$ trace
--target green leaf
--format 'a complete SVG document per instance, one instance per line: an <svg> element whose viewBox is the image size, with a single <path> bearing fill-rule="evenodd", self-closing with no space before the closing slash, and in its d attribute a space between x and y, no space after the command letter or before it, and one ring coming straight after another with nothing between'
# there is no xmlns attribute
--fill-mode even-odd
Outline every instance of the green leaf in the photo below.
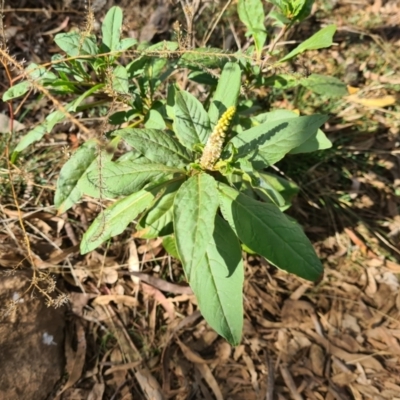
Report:
<svg viewBox="0 0 400 400"><path fill-rule="evenodd" d="M5 102L24 95L27 93L31 86L30 82L28 81L22 81L6 90L6 91L3 95L2 100Z"/></svg>
<svg viewBox="0 0 400 400"><path fill-rule="evenodd" d="M57 45L70 56L87 55L96 55L98 52L98 48L96 42L95 36L87 36L83 37L80 33L76 32L69 32L67 33L60 33L56 35L54 39Z"/></svg>
<svg viewBox="0 0 400 400"><path fill-rule="evenodd" d="M308 77L301 79L300 84L316 93L329 97L342 97L348 95L348 92L346 84L338 79L332 76L321 75L317 74L313 74Z"/></svg>
<svg viewBox="0 0 400 400"><path fill-rule="evenodd" d="M264 257L275 266L308 280L314 281L320 278L323 272L323 267L314 250L312 245L299 225L290 221L275 205L260 202L242 194L222 183L217 186L221 194L220 199L220 206L224 217L229 223L243 243L251 249Z"/></svg>
<svg viewBox="0 0 400 400"><path fill-rule="evenodd" d="M227 222L215 214L215 219L212 223L214 230L206 248L206 252L202 262L192 269L189 279L189 283L197 299L201 313L212 328L234 346L240 344L243 325L243 293L244 271L240 244L235 234Z"/></svg>
<svg viewBox="0 0 400 400"><path fill-rule="evenodd" d="M327 116L316 114L311 116L307 116L278 120L271 122L267 122L240 133L230 141L238 150L237 158L251 156L251 160L256 169L261 169L274 164L283 158L289 152L293 149L299 146L316 133L318 129L328 118Z"/></svg>
<svg viewBox="0 0 400 400"><path fill-rule="evenodd" d="M113 70L112 77L112 86L113 88L117 93L126 95L129 94L129 82L128 73L125 67L121 65L119 65Z"/></svg>
<svg viewBox="0 0 400 400"><path fill-rule="evenodd" d="M229 107L236 106L237 100L240 92L241 82L241 71L238 64L229 62L225 64L215 92L208 113L210 119L211 127L215 126L222 115Z"/></svg>
<svg viewBox="0 0 400 400"><path fill-rule="evenodd" d="M254 41L256 48L257 53L257 57L260 58L262 51L264 45L266 40L267 34L265 28L264 21L265 17L263 5L261 0L239 0L237 8L239 17L241 21L245 24L247 29L247 33L253 36Z"/></svg>
<svg viewBox="0 0 400 400"><path fill-rule="evenodd" d="M171 120L175 120L175 100L176 98L177 88L174 84L170 84L168 87L167 92L167 98L165 107L167 115Z"/></svg>
<svg viewBox="0 0 400 400"><path fill-rule="evenodd" d="M43 80L52 81L58 78L57 77L53 72L49 71L45 68L35 63L31 63L26 69L26 71L32 79L36 80L45 81Z"/></svg>
<svg viewBox="0 0 400 400"><path fill-rule="evenodd" d="M311 13L313 5L313 4L315 0L296 0L299 4L296 11L296 16L295 21L301 21L308 17Z"/></svg>
<svg viewBox="0 0 400 400"><path fill-rule="evenodd" d="M194 145L201 143L205 144L210 131L210 125L209 118L201 103L194 96L187 92L183 91L180 91L176 94L174 111L175 117L174 126L174 130L179 140L184 146L190 150L192 150Z"/></svg>
<svg viewBox="0 0 400 400"><path fill-rule="evenodd" d="M179 260L179 257L176 246L176 242L174 236L170 235L172 236L167 236L163 238L163 242L162 243L164 248L170 256L174 257L175 259Z"/></svg>
<svg viewBox="0 0 400 400"><path fill-rule="evenodd" d="M114 6L108 11L104 19L102 26L102 32L103 38L102 40L104 44L108 49L108 51L112 51L119 50L118 46L120 42L120 36L122 25L123 13L121 7Z"/></svg>
<svg viewBox="0 0 400 400"><path fill-rule="evenodd" d="M279 192L284 199L286 204L290 204L293 197L299 192L299 188L296 184L277 175L265 172L259 172L259 177L270 185L277 191Z"/></svg>
<svg viewBox="0 0 400 400"><path fill-rule="evenodd" d="M316 134L310 137L309 139L299 146L291 150L288 154L292 154L307 153L327 149L332 147L332 142L330 141L322 130L318 129Z"/></svg>
<svg viewBox="0 0 400 400"><path fill-rule="evenodd" d="M150 205L157 193L164 185L158 185L151 188L141 190L115 202L112 206L103 211L95 220L83 236L80 248L81 254L85 254L95 249L105 241L114 236L121 234L134 219Z"/></svg>
<svg viewBox="0 0 400 400"><path fill-rule="evenodd" d="M25 149L31 144L41 139L47 132L47 121L46 121L41 124L37 126L26 134L19 142L15 149L13 153L17 153L22 151Z"/></svg>
<svg viewBox="0 0 400 400"><path fill-rule="evenodd" d="M203 84L204 85L217 86L218 81L219 80L210 74L210 73L202 71L191 71L193 72L189 73L188 78L189 79L197 83Z"/></svg>
<svg viewBox="0 0 400 400"><path fill-rule="evenodd" d="M256 126L263 124L268 122L269 123L287 118L288 119L293 118L297 118L299 115L295 112L290 110L284 109L277 109L272 111L264 113L258 114L257 116L251 117L252 124Z"/></svg>
<svg viewBox="0 0 400 400"><path fill-rule="evenodd" d="M253 188L255 191L260 198L268 203L272 203L276 205L280 208L285 206L285 201L284 199L276 189L260 176L259 175L259 179L258 186Z"/></svg>
<svg viewBox="0 0 400 400"><path fill-rule="evenodd" d="M330 148L332 145L331 141L325 135L322 130L318 129L316 133L308 138L308 139L299 146L291 150L289 153L290 154L306 153ZM292 111L283 109L278 109L270 112L263 113L251 118L253 124L256 125L279 120L286 118L290 119L293 118L299 118L298 114Z"/></svg>
<svg viewBox="0 0 400 400"><path fill-rule="evenodd" d="M137 39L133 38L123 38L118 44L116 50L120 51L124 51L137 44L138 43Z"/></svg>
<svg viewBox="0 0 400 400"><path fill-rule="evenodd" d="M213 235L215 217L218 206L218 194L215 180L208 174L201 173L190 178L181 186L175 198L173 211L174 221L174 229L178 252L186 275L190 281L192 271L196 268L203 262L207 247Z"/></svg>
<svg viewBox="0 0 400 400"><path fill-rule="evenodd" d="M328 25L303 42L297 47L284 57L277 63L281 63L290 59L308 50L315 50L323 48L326 48L331 46L333 42L333 36L336 30L336 25Z"/></svg>
<svg viewBox="0 0 400 400"><path fill-rule="evenodd" d="M24 80L13 86L8 89L3 95L3 101L7 101L24 95L27 93L31 86L31 80L38 81L42 82L49 81L53 81L57 79L57 76L43 67L34 63L32 63L26 68L26 72L29 76L30 80Z"/></svg>
<svg viewBox="0 0 400 400"><path fill-rule="evenodd" d="M152 109L151 109L147 115L146 117L145 128L148 129L153 129L164 130L167 128L164 120L160 112L156 110Z"/></svg>
<svg viewBox="0 0 400 400"><path fill-rule="evenodd" d="M223 62L223 57L226 56L223 51L219 48L200 47L184 53L177 64L180 66L198 69L207 68L216 68L220 67Z"/></svg>
<svg viewBox="0 0 400 400"><path fill-rule="evenodd" d="M289 22L301 21L305 19L311 12L312 6L315 0L268 0L273 4L277 6L284 16L289 19Z"/></svg>
<svg viewBox="0 0 400 400"><path fill-rule="evenodd" d="M64 165L61 169L57 183L54 201L54 204L58 211L58 215L65 212L80 200L83 194L81 190L78 188L77 184L79 180L85 173L95 159L97 154L97 140L88 140L78 149Z"/></svg>
<svg viewBox="0 0 400 400"><path fill-rule="evenodd" d="M262 79L263 81L263 85L273 87L279 89L288 89L293 88L299 85L301 81L297 76L288 74L278 74L276 75L272 75Z"/></svg>
<svg viewBox="0 0 400 400"><path fill-rule="evenodd" d="M183 178L177 181L173 181L167 186L165 191L159 197L147 212L147 213L142 216L138 223L137 228L138 231L136 235L146 239L151 239L171 234L173 231L173 205L176 194L183 182Z"/></svg>
<svg viewBox="0 0 400 400"><path fill-rule="evenodd" d="M114 198L119 196L128 195L141 189L149 182L158 180L177 173L183 174L182 170L173 167L169 167L162 164L155 164L146 159L142 158L134 161L114 162L108 161L96 170L92 171L87 174L87 180L78 182L79 188L86 194L96 198L103 196L107 198Z"/></svg>
<svg viewBox="0 0 400 400"><path fill-rule="evenodd" d="M133 147L151 161L169 166L182 167L191 162L190 156L184 147L172 137L167 132L155 129L124 128L124 129L114 131L113 134L119 136L125 140L129 145Z"/></svg>

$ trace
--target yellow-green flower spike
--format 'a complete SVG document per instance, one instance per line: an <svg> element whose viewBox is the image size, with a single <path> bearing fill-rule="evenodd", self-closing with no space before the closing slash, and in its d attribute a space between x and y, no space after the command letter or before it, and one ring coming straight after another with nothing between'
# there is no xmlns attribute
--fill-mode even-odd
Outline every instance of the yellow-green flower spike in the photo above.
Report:
<svg viewBox="0 0 400 400"><path fill-rule="evenodd" d="M210 136L204 148L203 153L200 160L200 166L204 169L212 170L215 164L218 160L221 154L223 148L225 136L229 126L229 124L235 114L236 108L235 106L230 106L224 113L219 120L213 131Z"/></svg>

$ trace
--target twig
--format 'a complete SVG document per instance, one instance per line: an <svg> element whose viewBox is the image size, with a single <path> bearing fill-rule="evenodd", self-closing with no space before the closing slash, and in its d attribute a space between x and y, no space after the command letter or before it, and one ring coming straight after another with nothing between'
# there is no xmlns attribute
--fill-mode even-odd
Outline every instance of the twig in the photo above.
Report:
<svg viewBox="0 0 400 400"><path fill-rule="evenodd" d="M227 8L230 4L232 0L228 0L218 16L209 32L203 40L202 46L206 46L206 44L210 38L210 37L215 29L216 26L220 20L223 14Z"/></svg>
<svg viewBox="0 0 400 400"><path fill-rule="evenodd" d="M264 66L271 57L273 51L275 47L280 40L284 35L286 32L288 28L288 25L284 25L269 47L269 51L262 62L261 67L261 71L264 67Z"/></svg>
<svg viewBox="0 0 400 400"><path fill-rule="evenodd" d="M266 351L266 359L268 374L267 387L266 400L273 400L274 393L275 373L274 366L268 350L267 348Z"/></svg>
<svg viewBox="0 0 400 400"><path fill-rule="evenodd" d="M297 391L297 389L292 377L287 367L283 365L280 365L280 369L282 377L292 396L295 400L303 400L303 398Z"/></svg>

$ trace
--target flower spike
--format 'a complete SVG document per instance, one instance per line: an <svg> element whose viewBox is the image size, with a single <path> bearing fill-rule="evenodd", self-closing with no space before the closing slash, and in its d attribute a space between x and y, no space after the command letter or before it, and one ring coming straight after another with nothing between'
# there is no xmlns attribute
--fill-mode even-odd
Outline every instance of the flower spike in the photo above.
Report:
<svg viewBox="0 0 400 400"><path fill-rule="evenodd" d="M225 136L229 126L229 124L235 114L236 108L235 106L230 106L224 113L219 120L213 131L210 136L204 148L203 153L200 160L200 166L204 169L213 170L215 164L218 160L221 154L223 148Z"/></svg>

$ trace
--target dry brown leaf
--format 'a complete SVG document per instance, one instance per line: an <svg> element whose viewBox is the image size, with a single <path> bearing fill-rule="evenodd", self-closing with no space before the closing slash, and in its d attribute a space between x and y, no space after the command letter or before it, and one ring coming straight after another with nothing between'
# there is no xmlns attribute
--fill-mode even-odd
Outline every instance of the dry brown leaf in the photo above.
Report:
<svg viewBox="0 0 400 400"><path fill-rule="evenodd" d="M356 95L351 95L347 97L348 101L356 103L367 107L378 108L383 108L392 105L396 103L396 97L391 95L389 95L377 98L360 98Z"/></svg>
<svg viewBox="0 0 400 400"><path fill-rule="evenodd" d="M218 384L210 369L208 365L196 363L195 366L197 370L198 370L213 392L214 395L217 400L223 400L223 396Z"/></svg>
<svg viewBox="0 0 400 400"><path fill-rule="evenodd" d="M196 352L191 349L182 342L177 338L176 339L176 340L183 354L187 359L188 360L196 364L210 364L214 362L214 360L206 360L203 358Z"/></svg>
<svg viewBox="0 0 400 400"><path fill-rule="evenodd" d="M90 392L90 393L87 398L89 400L102 400L103 398L104 393L105 389L105 384L103 383L95 383L95 384Z"/></svg>
<svg viewBox="0 0 400 400"><path fill-rule="evenodd" d="M323 351L321 347L315 344L312 344L310 348L310 354L311 368L314 373L319 376L322 377L324 373L325 356Z"/></svg>
<svg viewBox="0 0 400 400"><path fill-rule="evenodd" d="M376 371L382 371L383 369L382 365L372 356L363 354L353 354L346 351L335 346L326 339L322 337L313 331L307 329L306 333L313 338L316 342L324 347L326 352L346 362L351 364L355 364L358 362L366 368L372 369Z"/></svg>
<svg viewBox="0 0 400 400"><path fill-rule="evenodd" d="M125 295L117 295L114 294L110 295L101 295L95 298L92 303L94 305L107 305L111 302L113 302L117 304L123 304L129 307L135 307L139 304L138 303L137 299L131 296Z"/></svg>
<svg viewBox="0 0 400 400"><path fill-rule="evenodd" d="M134 240L130 241L128 249L129 253L128 264L128 269L130 273L139 272L140 270L140 263L136 244ZM133 282L137 285L139 284L140 280L139 278L131 274L131 278Z"/></svg>
<svg viewBox="0 0 400 400"><path fill-rule="evenodd" d="M349 385L357 380L357 374L352 373L348 372L343 372L332 376L332 382L339 386L340 387L344 387Z"/></svg>
<svg viewBox="0 0 400 400"><path fill-rule="evenodd" d="M81 377L85 361L86 353L86 341L85 332L81 322L78 318L75 322L76 332L76 340L77 346L76 351L73 350L72 345L72 337L67 336L65 341L66 353L66 371L68 374L68 379L62 389L57 393L56 398L59 399L63 392L72 387L79 379Z"/></svg>
<svg viewBox="0 0 400 400"><path fill-rule="evenodd" d="M164 396L160 387L157 381L147 368L143 368L139 370L136 370L135 374L135 378L137 379L140 386L145 394L147 399L156 400L164 400Z"/></svg>
<svg viewBox="0 0 400 400"><path fill-rule="evenodd" d="M124 361L120 349L117 347L111 351L110 356L110 360L113 366L105 370L103 374L105 376L112 374L112 378L107 383L115 389L122 387L127 378L127 373L129 368L120 368L127 365L121 365ZM141 361L135 363L134 367L139 366Z"/></svg>
<svg viewBox="0 0 400 400"><path fill-rule="evenodd" d="M175 319L175 309L173 304L169 299L165 297L163 293L154 287L151 286L144 283L142 283L142 289L144 293L154 298L164 309L167 313L169 320L171 321Z"/></svg>
<svg viewBox="0 0 400 400"><path fill-rule="evenodd" d="M258 394L259 394L260 389L258 383L258 375L255 368L253 361L247 354L244 354L243 356L243 360L245 361L247 368L251 378L251 383L255 392Z"/></svg>
<svg viewBox="0 0 400 400"><path fill-rule="evenodd" d="M105 267L102 272L102 280L104 283L112 285L113 284L117 282L118 278L118 272L115 268L111 267Z"/></svg>

